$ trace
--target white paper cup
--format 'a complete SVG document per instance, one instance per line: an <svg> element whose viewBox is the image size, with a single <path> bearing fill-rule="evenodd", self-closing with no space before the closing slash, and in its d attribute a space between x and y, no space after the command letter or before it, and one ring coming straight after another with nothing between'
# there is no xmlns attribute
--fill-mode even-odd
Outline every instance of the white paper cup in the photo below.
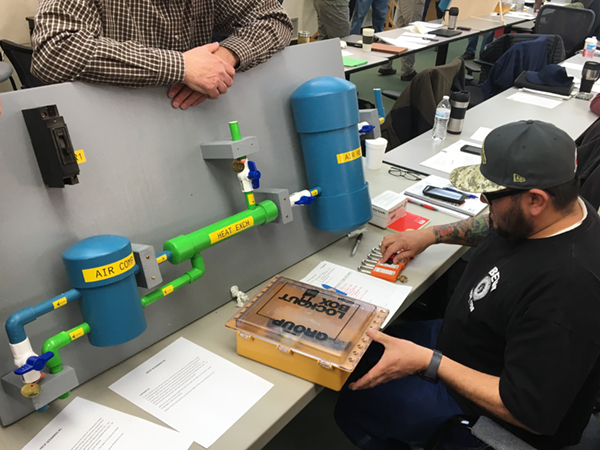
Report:
<svg viewBox="0 0 600 450"><path fill-rule="evenodd" d="M374 29L372 28L364 28L362 31L362 50L366 52L370 52L371 51L374 34Z"/></svg>
<svg viewBox="0 0 600 450"><path fill-rule="evenodd" d="M387 140L381 137L376 139L369 139L365 140L366 150L366 164L368 169L373 170L378 170L382 167L383 159L384 154L387 146Z"/></svg>

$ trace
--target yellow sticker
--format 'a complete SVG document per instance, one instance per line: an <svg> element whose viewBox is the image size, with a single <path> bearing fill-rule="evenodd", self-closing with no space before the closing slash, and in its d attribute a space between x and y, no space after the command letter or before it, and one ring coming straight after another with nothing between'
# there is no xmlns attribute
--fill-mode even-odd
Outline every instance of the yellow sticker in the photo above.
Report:
<svg viewBox="0 0 600 450"><path fill-rule="evenodd" d="M166 254L165 254L161 255L161 256L157 258L157 263L159 264L166 261L168 259Z"/></svg>
<svg viewBox="0 0 600 450"><path fill-rule="evenodd" d="M85 334L83 328L79 328L74 331L70 333L70 337L72 341L73 340L77 339Z"/></svg>
<svg viewBox="0 0 600 450"><path fill-rule="evenodd" d="M86 162L86 160L85 155L83 150L79 150L74 152L76 156L77 163L80 164Z"/></svg>
<svg viewBox="0 0 600 450"><path fill-rule="evenodd" d="M82 270L85 283L89 283L103 280L118 276L134 267L135 265L135 260L132 252L130 255L116 262L103 266Z"/></svg>
<svg viewBox="0 0 600 450"><path fill-rule="evenodd" d="M174 289L172 285L170 285L163 288L162 287L163 296L166 296L174 291Z"/></svg>
<svg viewBox="0 0 600 450"><path fill-rule="evenodd" d="M253 226L254 222L253 217L250 216L221 229L209 234L209 237L211 241L211 244L214 244L229 237L242 231Z"/></svg>
<svg viewBox="0 0 600 450"><path fill-rule="evenodd" d="M356 149L349 152L344 153L336 155L338 164L346 163L357 159L361 157L362 155L362 151L360 147Z"/></svg>
<svg viewBox="0 0 600 450"><path fill-rule="evenodd" d="M251 193L247 195L247 200L249 205L254 205L255 203L255 198L253 194L254 193Z"/></svg>
<svg viewBox="0 0 600 450"><path fill-rule="evenodd" d="M61 307L67 304L67 298L65 297L63 297L53 302L54 309L60 308Z"/></svg>
<svg viewBox="0 0 600 450"><path fill-rule="evenodd" d="M312 197L313 195L313 197L318 195L318 190L315 189L315 190L310 191L311 195Z"/></svg>

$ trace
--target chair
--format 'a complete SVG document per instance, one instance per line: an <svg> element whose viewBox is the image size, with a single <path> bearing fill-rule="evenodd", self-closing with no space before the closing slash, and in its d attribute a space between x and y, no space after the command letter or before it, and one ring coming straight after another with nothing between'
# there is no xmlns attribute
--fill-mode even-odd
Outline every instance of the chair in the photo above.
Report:
<svg viewBox="0 0 600 450"><path fill-rule="evenodd" d="M536 22L534 29L534 34L555 34L562 37L567 57L573 56L577 50L581 49L586 38L589 34L594 23L595 17L595 13L588 9L573 8L554 5L550 3L546 3L541 8L537 15Z"/></svg>
<svg viewBox="0 0 600 450"><path fill-rule="evenodd" d="M0 40L0 46L12 64L21 82L22 88L28 88L42 86L46 84L31 74L30 70L33 50L29 47L23 46L7 40Z"/></svg>
<svg viewBox="0 0 600 450"><path fill-rule="evenodd" d="M387 115L384 123L381 128L382 137L388 140L387 151L392 149L432 128L436 107L444 95L449 95L451 90L463 90L465 86L464 75L464 61L459 57L448 64L429 68L420 72L400 95Z"/></svg>
<svg viewBox="0 0 600 450"><path fill-rule="evenodd" d="M589 127L584 132L575 142L577 146L578 154L578 161L577 174L580 180L580 195L591 203L596 210L600 207L600 117Z"/></svg>

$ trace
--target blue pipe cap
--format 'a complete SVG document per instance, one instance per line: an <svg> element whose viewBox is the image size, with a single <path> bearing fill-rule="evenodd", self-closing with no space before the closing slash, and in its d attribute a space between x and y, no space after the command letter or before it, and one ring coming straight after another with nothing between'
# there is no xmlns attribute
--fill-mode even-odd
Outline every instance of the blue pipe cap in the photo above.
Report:
<svg viewBox="0 0 600 450"><path fill-rule="evenodd" d="M27 363L15 370L14 373L17 375L23 375L29 372L34 370L41 371L49 360L54 356L54 352L47 352L39 356L32 356L27 359Z"/></svg>

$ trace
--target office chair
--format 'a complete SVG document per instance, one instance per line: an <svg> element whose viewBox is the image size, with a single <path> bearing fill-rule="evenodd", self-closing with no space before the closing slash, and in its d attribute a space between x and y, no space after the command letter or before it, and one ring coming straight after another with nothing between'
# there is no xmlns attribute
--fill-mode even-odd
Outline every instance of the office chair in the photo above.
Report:
<svg viewBox="0 0 600 450"><path fill-rule="evenodd" d="M554 5L550 3L546 3L541 8L537 15L536 22L534 29L534 34L553 34L561 36L565 47L566 57L572 56L583 47L584 39L589 35L595 20L595 13L588 9L573 8Z"/></svg>
<svg viewBox="0 0 600 450"><path fill-rule="evenodd" d="M31 74L30 70L33 50L29 47L23 46L7 40L0 40L0 47L12 64L21 82L22 88L28 88L42 86L46 84Z"/></svg>
<svg viewBox="0 0 600 450"><path fill-rule="evenodd" d="M0 82L3 82L7 80L10 80L14 91L15 89L16 91L16 87L13 77L12 79L13 67L6 63L1 61L1 55L0 57Z"/></svg>

